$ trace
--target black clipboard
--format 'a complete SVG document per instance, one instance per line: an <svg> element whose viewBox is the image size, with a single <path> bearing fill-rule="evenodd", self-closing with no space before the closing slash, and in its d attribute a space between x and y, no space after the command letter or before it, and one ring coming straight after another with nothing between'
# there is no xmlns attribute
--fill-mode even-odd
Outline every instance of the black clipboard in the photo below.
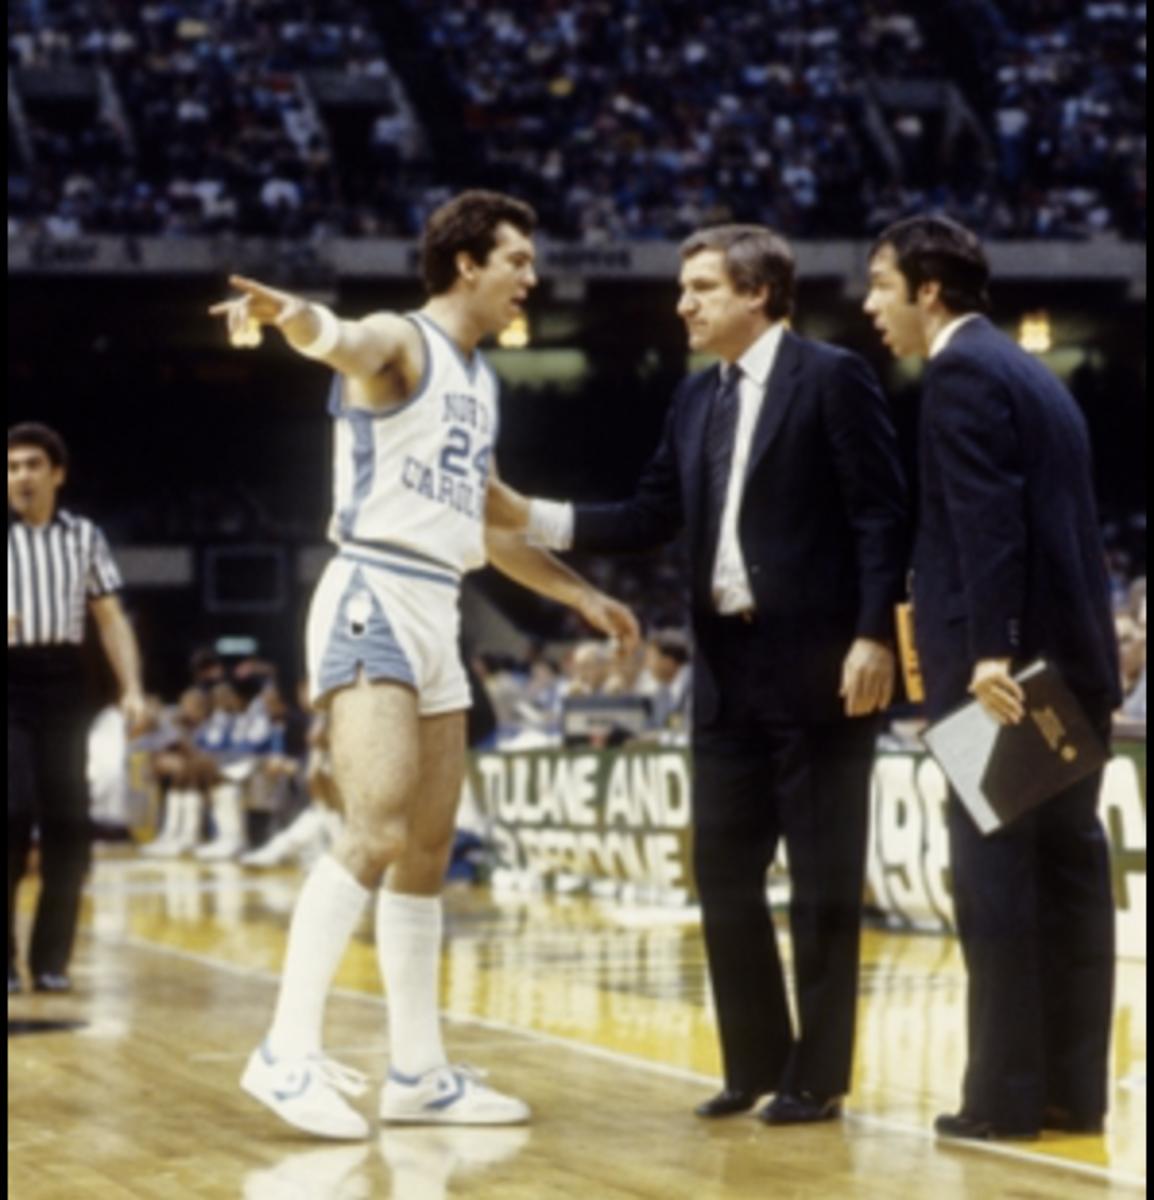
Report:
<svg viewBox="0 0 1154 1200"><path fill-rule="evenodd" d="M1103 766L1109 757L1109 749L1054 666L1038 659L1014 675L1025 693L1025 716L1017 726L1001 725L974 700L929 726L922 734L923 740L982 833L986 835L1004 827Z"/></svg>

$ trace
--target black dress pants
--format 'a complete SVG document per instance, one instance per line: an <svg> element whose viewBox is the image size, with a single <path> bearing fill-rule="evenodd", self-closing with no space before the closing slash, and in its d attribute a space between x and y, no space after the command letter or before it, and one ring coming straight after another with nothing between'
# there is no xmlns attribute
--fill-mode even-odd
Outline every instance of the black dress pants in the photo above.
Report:
<svg viewBox="0 0 1154 1200"><path fill-rule="evenodd" d="M91 712L86 696L79 651L66 647L40 648L10 648L8 654L8 960L10 971L16 962L15 914L17 889L27 869L34 829L38 834L41 885L28 952L28 965L34 975L66 972L76 932L83 885L90 862L91 831L86 770L86 745Z"/></svg>
<svg viewBox="0 0 1154 1200"><path fill-rule="evenodd" d="M871 718L807 724L748 720L735 727L699 731L694 742L694 861L727 1087L753 1092L807 1092L826 1099L849 1091L853 1053L870 782L878 722ZM787 999L786 982L766 894L766 873L783 838L787 849L791 891L789 914L799 1028L794 1030Z"/></svg>
<svg viewBox="0 0 1154 1200"><path fill-rule="evenodd" d="M1115 972L1114 911L1107 838L1097 811L1101 772L1095 773L997 833L983 837L956 796L951 794L948 815L958 932L967 970L968 1058L962 1093L962 1110L1005 1129L1030 1131L1041 1127L1043 1108L1057 1105L1085 1124L1100 1121L1107 1109L1108 1058ZM1108 736L1109 718L1101 717L1099 723Z"/></svg>

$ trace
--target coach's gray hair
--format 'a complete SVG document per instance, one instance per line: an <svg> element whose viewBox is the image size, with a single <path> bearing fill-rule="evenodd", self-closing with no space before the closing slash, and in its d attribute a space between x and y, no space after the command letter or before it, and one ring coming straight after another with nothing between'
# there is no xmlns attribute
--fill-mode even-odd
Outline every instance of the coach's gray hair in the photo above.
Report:
<svg viewBox="0 0 1154 1200"><path fill-rule="evenodd" d="M794 298L795 262L789 243L764 225L729 224L705 228L694 233L679 246L682 262L703 251L711 250L723 253L727 273L735 289L742 293L754 292L763 286L769 288L765 311L771 319L786 318L792 313Z"/></svg>

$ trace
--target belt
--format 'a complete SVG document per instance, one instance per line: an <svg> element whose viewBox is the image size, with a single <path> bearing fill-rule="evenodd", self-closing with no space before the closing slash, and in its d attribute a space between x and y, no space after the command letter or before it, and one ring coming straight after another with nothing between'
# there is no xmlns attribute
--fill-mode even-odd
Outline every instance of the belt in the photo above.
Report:
<svg viewBox="0 0 1154 1200"><path fill-rule="evenodd" d="M83 672L83 657L81 645L72 643L62 643L31 646L12 646L7 649L7 676L10 684L31 684L42 685L53 682L68 682L81 676Z"/></svg>

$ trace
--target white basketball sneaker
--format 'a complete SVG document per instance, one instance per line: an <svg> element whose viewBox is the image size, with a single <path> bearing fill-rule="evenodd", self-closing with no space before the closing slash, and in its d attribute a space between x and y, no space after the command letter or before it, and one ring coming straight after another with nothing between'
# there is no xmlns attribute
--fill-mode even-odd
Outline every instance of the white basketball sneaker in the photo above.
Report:
<svg viewBox="0 0 1154 1200"><path fill-rule="evenodd" d="M276 867L287 863L291 856L278 843L279 835L258 849L245 852L240 857L240 864L245 867L268 868Z"/></svg>
<svg viewBox="0 0 1154 1200"><path fill-rule="evenodd" d="M368 1136L369 1126L364 1117L347 1103L343 1096L357 1097L364 1094L368 1086L367 1077L320 1054L275 1059L263 1042L250 1056L240 1081L242 1089L269 1108L290 1126L319 1136L336 1139L360 1139Z"/></svg>
<svg viewBox="0 0 1154 1200"><path fill-rule="evenodd" d="M197 861L206 862L221 862L234 860L240 856L245 849L245 845L242 841L231 838L218 838L197 848L194 852L194 857Z"/></svg>
<svg viewBox="0 0 1154 1200"><path fill-rule="evenodd" d="M505 1125L526 1123L530 1117L530 1109L523 1101L496 1091L482 1083L482 1073L465 1066L441 1066L411 1077L390 1069L381 1097L380 1116L384 1122L471 1125Z"/></svg>

